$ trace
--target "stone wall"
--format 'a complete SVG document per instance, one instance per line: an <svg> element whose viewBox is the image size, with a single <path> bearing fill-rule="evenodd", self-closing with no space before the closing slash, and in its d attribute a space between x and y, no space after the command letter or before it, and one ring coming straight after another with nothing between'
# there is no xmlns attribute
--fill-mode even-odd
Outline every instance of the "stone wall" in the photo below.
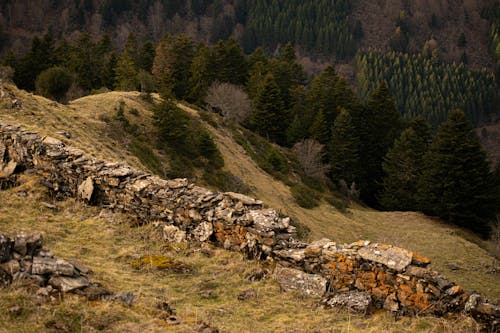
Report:
<svg viewBox="0 0 500 333"><path fill-rule="evenodd" d="M67 146L59 140L49 137L43 137L15 126L0 123L0 183L14 184L16 174L25 170L33 170L41 176L42 182L56 196L76 197L93 205L98 205L129 214L137 219L137 223L155 222L169 241L211 242L228 250L241 251L251 258L264 259L268 258L278 262L281 267L276 274L284 289L298 289L310 295L323 296L325 305L345 305L357 310L360 303L405 315L441 315L451 312L466 311L494 325L498 325L500 308L485 301L480 295L468 293L438 273L429 269L430 260L410 251L393 246L361 241L348 245L341 245L326 239L307 244L295 239L295 228L290 225L290 218L281 216L276 210L264 207L261 201L236 193L216 193L189 183L186 179L164 180L123 164L109 163L85 156L82 150ZM354 307L349 305L349 299L357 300Z"/></svg>

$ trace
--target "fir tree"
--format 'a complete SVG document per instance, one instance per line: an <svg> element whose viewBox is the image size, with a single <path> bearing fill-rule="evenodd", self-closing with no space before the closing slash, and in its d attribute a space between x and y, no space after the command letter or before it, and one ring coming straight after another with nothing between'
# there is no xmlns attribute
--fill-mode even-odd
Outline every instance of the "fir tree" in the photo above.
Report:
<svg viewBox="0 0 500 333"><path fill-rule="evenodd" d="M489 228L489 220L493 218L498 206L497 190L494 178L489 165L486 154L481 145L477 136L467 121L463 112L457 110L450 113L448 121L441 126L424 159L425 163L425 170L419 185L419 198L424 211L429 214L436 215L451 222L475 231L484 236L488 236Z"/></svg>
<svg viewBox="0 0 500 333"><path fill-rule="evenodd" d="M382 181L383 175L382 165L383 159L389 149L393 145L394 141L400 134L402 123L400 115L395 106L394 100L384 81L382 82L374 93L369 98L367 105L357 116L354 120L362 143L360 153L362 164L365 170L364 189L362 187L362 193L361 198L371 205L378 205L376 196L380 190L380 185Z"/></svg>
<svg viewBox="0 0 500 333"><path fill-rule="evenodd" d="M285 142L285 129L286 131L288 121L279 88L272 74L267 74L261 87L254 101L254 109L250 120L251 128L256 132L272 141L282 144Z"/></svg>
<svg viewBox="0 0 500 333"><path fill-rule="evenodd" d="M359 153L360 141L351 115L349 111L343 108L334 122L331 141L329 146L330 164L330 176L335 183L338 183L343 180L348 184L355 182L359 184L362 174Z"/></svg>
<svg viewBox="0 0 500 333"><path fill-rule="evenodd" d="M421 119L417 119L411 126L401 133L401 135L395 142L393 147L389 150L384 159L383 165L383 170L385 174L383 181L383 190L380 198L380 202L384 208L392 210L419 210L417 195L417 185L423 173L423 157L427 150L431 139L430 130L430 126Z"/></svg>

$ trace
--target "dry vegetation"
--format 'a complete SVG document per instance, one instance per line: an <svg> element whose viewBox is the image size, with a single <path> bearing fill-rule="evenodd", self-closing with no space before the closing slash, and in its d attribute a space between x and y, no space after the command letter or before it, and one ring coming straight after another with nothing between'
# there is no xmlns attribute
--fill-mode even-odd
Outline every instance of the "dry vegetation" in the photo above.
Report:
<svg viewBox="0 0 500 333"><path fill-rule="evenodd" d="M78 260L94 272L89 277L116 292L130 291L138 295L132 307L104 301L89 301L68 293L62 300L51 303L41 303L27 290L15 285L0 291L0 307L7 310L16 305L21 307L20 312L1 311L0 316L0 332L85 332L98 331L121 332L196 332L206 324L225 332L466 332L473 332L477 329L473 320L463 317L454 317L449 320L434 318L403 318L396 320L383 311L367 317L334 310L326 310L317 306L318 299L305 298L293 292L283 293L272 277L256 282L250 282L245 278L259 266L256 262L246 260L239 254L213 249L214 256L208 257L196 249L170 246L157 239L152 224L132 229L127 222L127 216L116 214L94 207L89 207L72 200L53 202L34 176L22 176L21 186L0 192L0 231L11 235L22 230L44 232L47 247L58 257ZM187 274L158 270L152 267L138 270L134 267L138 257L166 255L193 268ZM176 309L180 324L172 326L162 319L162 313L155 305L165 301ZM241 301L237 296L250 288L255 289L257 296L253 299ZM50 209L43 205L43 201L55 204L57 209Z"/></svg>
<svg viewBox="0 0 500 333"><path fill-rule="evenodd" d="M175 251L162 241L155 239L152 225L134 228L128 225L126 216L114 214L70 200L62 202L52 202L35 178L23 176L21 186L0 193L0 232L11 235L22 230L43 231L46 235L46 246L58 257L80 260L95 273L90 277L115 291L131 291L140 295L131 309L118 303L89 302L70 295L60 302L40 305L25 291L12 288L0 292L0 308L5 309L17 304L24 308L20 315L15 315L5 311L0 312L0 332L56 331L61 327L68 331L187 332L196 331L204 322L224 332L444 332L474 332L475 326L469 319L460 317L448 320L431 318L404 318L396 321L383 311L367 318L342 312L317 308L317 300L304 298L294 293L282 293L272 279L251 283L245 279L258 263L245 260L238 254L215 250L215 256L209 258L195 249L179 249ZM252 195L298 220L311 230L310 239L327 237L340 242L349 242L361 239L390 243L408 248L433 259L433 266L467 289L480 291L492 299L500 298L498 283L498 266L493 268L494 260L485 249L489 244L464 231L418 213L406 212L377 212L355 204L343 214L326 202L311 210L300 208L294 201L287 186L263 172L233 139L229 131L220 125L216 128L205 122L214 137L225 160L225 168L252 188ZM137 114L125 113L128 119L146 133L152 132L151 115L138 93L115 92L85 97L64 106L10 87L23 102L23 109L8 108L5 100L0 100L0 121L8 121L58 138L107 160L125 161L141 168L141 162L126 149L127 145L110 135L106 117L113 118L118 100L124 100L129 109L136 108ZM137 270L132 267L132 262L141 256L167 255L194 268L191 272L182 274L152 270ZM180 326L170 326L158 317L161 313L154 305L164 299L177 309ZM258 293L256 299L241 302L236 298L241 292L254 287ZM41 200L55 204L58 208L54 211L41 204ZM72 133L71 140L58 135L59 130ZM461 268L453 271L449 267L450 262ZM182 107L194 114L198 112L186 106Z"/></svg>

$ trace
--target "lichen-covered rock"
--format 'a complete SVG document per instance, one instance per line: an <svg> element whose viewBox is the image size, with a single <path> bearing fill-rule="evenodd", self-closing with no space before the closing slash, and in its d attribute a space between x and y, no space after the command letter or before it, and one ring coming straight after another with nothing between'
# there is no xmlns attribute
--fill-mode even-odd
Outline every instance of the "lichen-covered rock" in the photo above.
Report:
<svg viewBox="0 0 500 333"><path fill-rule="evenodd" d="M210 238L214 231L212 223L208 222L201 222L192 232L192 233L195 238L196 239L201 242L205 242L206 241Z"/></svg>
<svg viewBox="0 0 500 333"><path fill-rule="evenodd" d="M319 297L323 296L326 291L327 280L319 275L313 274L309 274L299 270L290 268L278 267L275 271L275 276L283 291L295 290L308 296Z"/></svg>
<svg viewBox="0 0 500 333"><path fill-rule="evenodd" d="M362 247L358 250L358 254L364 259L376 262L383 264L388 267L397 271L402 271L411 263L412 259L412 252L402 248L386 245L371 244L371 245Z"/></svg>
<svg viewBox="0 0 500 333"><path fill-rule="evenodd" d="M366 313L371 305L372 301L371 297L369 293L353 290L348 292L340 293L336 294L323 299L322 303L327 306L332 307L337 307L346 308L353 311L362 313Z"/></svg>

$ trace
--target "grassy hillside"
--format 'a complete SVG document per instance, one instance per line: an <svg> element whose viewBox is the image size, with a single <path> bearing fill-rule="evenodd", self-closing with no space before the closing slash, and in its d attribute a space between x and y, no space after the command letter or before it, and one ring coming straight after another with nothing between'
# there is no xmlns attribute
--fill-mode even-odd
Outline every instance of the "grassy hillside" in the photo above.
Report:
<svg viewBox="0 0 500 333"><path fill-rule="evenodd" d="M51 319L88 331L101 325L108 331L194 331L204 322L213 324L224 332L243 331L270 331L289 332L293 326L295 332L330 331L333 326L339 331L408 331L468 331L473 329L467 320L445 321L441 319L405 319L395 322L384 313L367 318L318 309L315 302L290 293L282 294L273 279L251 284L244 279L258 264L244 260L240 255L217 250L215 256L207 258L197 250L181 249L173 250L155 236L151 225L131 229L125 216L112 214L94 207L86 207L74 201L52 202L34 178L23 176L21 186L0 193L0 231L12 235L21 230L37 230L47 233L47 246L57 256L69 259L79 258L96 273L92 278L117 291L133 291L140 294L137 304L130 309L114 303L82 302L70 296L63 303L42 305L38 310L28 293L10 289L0 297L1 307L21 303L25 309L23 320L14 320L11 313L0 314L0 327L6 327L8 331L32 331L46 326ZM288 186L265 173L233 138L233 133L214 117L210 122L202 121L211 132L224 158L226 170L243 180L252 190L251 194L307 226L311 231L308 237L312 239L327 237L339 242L350 242L363 239L394 244L430 257L434 267L468 290L477 290L491 299L500 299L498 284L498 265L493 268L494 259L486 250L491 244L480 240L468 232L415 212L379 212L354 204L343 213L326 202L311 210L303 209L295 203ZM20 125L58 138L70 145L81 147L90 154L107 160L124 161L136 167L154 169L151 165L168 165L168 160L159 152L151 150L156 162L150 165L133 148L132 140L114 120L116 109L122 99L125 104L125 115L140 135L140 143L150 147L153 128L150 104L134 92L113 92L88 96L64 106L3 84L2 91L9 91L14 95L0 100L0 120ZM193 266L193 273L179 275L167 272L137 271L130 265L135 257L165 253ZM182 324L173 328L155 317L160 314L153 304L165 297L177 311ZM257 299L243 302L237 299L238 294L249 288L257 289ZM47 201L58 206L55 210L48 209L39 201ZM22 107L12 108L13 97L21 101ZM200 112L183 105L194 116L199 117ZM71 132L71 140L57 132ZM459 266L459 270L450 270L450 263ZM209 119L205 114L199 119Z"/></svg>

